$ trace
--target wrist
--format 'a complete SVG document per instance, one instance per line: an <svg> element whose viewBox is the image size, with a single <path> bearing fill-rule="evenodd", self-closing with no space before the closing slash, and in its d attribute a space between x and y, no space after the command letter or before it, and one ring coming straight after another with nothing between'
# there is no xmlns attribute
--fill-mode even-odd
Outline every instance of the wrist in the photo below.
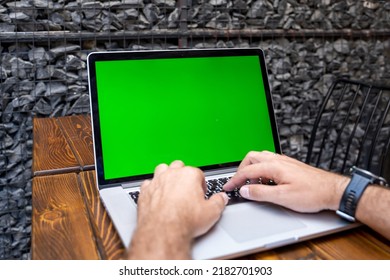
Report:
<svg viewBox="0 0 390 280"><path fill-rule="evenodd" d="M340 203L341 200L344 192L349 183L350 179L349 177L344 176L340 175L336 175L333 182L333 190L329 204L329 209L334 211L338 210Z"/></svg>
<svg viewBox="0 0 390 280"><path fill-rule="evenodd" d="M181 227L167 223L162 223L158 221L153 222L149 221L146 223L140 223L133 236L128 253L128 259L189 259L190 257L192 238L186 229L186 227Z"/></svg>
<svg viewBox="0 0 390 280"><path fill-rule="evenodd" d="M355 167L351 167L351 172L352 176L341 198L339 207L336 213L343 218L351 222L356 222L356 210L361 198L369 185L374 184L387 185L386 180L382 177L376 175L366 170Z"/></svg>

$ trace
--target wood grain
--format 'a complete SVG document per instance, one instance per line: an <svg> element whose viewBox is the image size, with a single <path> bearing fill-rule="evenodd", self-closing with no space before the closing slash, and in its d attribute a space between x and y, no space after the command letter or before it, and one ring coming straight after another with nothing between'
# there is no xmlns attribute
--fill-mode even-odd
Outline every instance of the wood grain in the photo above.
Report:
<svg viewBox="0 0 390 280"><path fill-rule="evenodd" d="M302 242L300 243L286 246L279 248L266 251L246 256L240 259L245 259L268 260L318 260L322 259L308 244L307 242Z"/></svg>
<svg viewBox="0 0 390 280"><path fill-rule="evenodd" d="M328 260L381 260L390 259L390 241L386 239L367 227L361 227L359 228L322 237L317 238L292 245L290 245L263 252L258 253L242 258L246 260L249 256L252 259L262 259L274 260L278 259L287 260L317 259Z"/></svg>
<svg viewBox="0 0 390 280"><path fill-rule="evenodd" d="M90 170L94 169L94 164L93 145L91 124L91 120L89 115L77 115L73 116L70 116L58 118L57 120L63 132L66 136L66 138L80 165L83 170Z"/></svg>
<svg viewBox="0 0 390 280"><path fill-rule="evenodd" d="M99 255L96 246L92 229L81 193L77 175L74 173L46 176L38 176L33 179L33 192L32 201L33 205L32 224L32 243L31 247L33 259L99 259Z"/></svg>
<svg viewBox="0 0 390 280"><path fill-rule="evenodd" d="M97 190L95 176L95 171L89 171L85 172L80 173L81 182L85 195L87 207L90 211L91 219L94 223L97 239L97 241L101 250L101 254L102 258L109 259L119 259L123 257L125 249L115 228L100 199L99 194Z"/></svg>
<svg viewBox="0 0 390 280"><path fill-rule="evenodd" d="M367 227L362 227L356 229L312 240L308 242L310 247L323 259L354 260L381 260L390 259L390 241L386 239Z"/></svg>
<svg viewBox="0 0 390 280"><path fill-rule="evenodd" d="M80 165L67 141L56 120L52 118L34 118L33 121L33 168L32 166L34 176L42 175L55 174L78 171L80 170Z"/></svg>

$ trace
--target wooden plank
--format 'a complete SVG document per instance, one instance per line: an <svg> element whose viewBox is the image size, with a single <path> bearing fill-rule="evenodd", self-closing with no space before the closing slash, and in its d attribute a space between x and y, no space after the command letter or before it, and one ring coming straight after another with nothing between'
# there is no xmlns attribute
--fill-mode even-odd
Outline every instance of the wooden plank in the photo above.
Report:
<svg viewBox="0 0 390 280"><path fill-rule="evenodd" d="M81 166L83 170L90 170L94 169L94 164L93 145L91 124L91 120L89 115L77 115L73 116L62 117L57 119L61 128L63 132L66 136L69 143Z"/></svg>
<svg viewBox="0 0 390 280"><path fill-rule="evenodd" d="M79 163L76 158L65 137L55 119L51 118L33 118L33 171L34 176L42 175L55 174L78 171L81 169Z"/></svg>
<svg viewBox="0 0 390 280"><path fill-rule="evenodd" d="M87 207L90 211L91 219L94 223L97 239L101 249L101 254L102 258L109 259L120 259L124 256L125 249L115 228L100 199L100 197L96 187L95 171L89 171L85 172L81 172L79 175L81 179L82 188L85 193L86 203Z"/></svg>
<svg viewBox="0 0 390 280"><path fill-rule="evenodd" d="M33 259L99 259L99 255L96 246L92 229L80 190L78 178L75 173L46 176L41 176L33 178L33 192L32 201L33 205L32 222L32 243L31 247Z"/></svg>
<svg viewBox="0 0 390 280"><path fill-rule="evenodd" d="M241 259L246 259L249 257L252 259L265 260L275 260L279 259L286 260L311 259L342 260L375 260L390 259L390 241L379 235L367 227L360 227L362 228L355 229L318 238L296 244L258 253L251 256L245 257Z"/></svg>
<svg viewBox="0 0 390 280"><path fill-rule="evenodd" d="M328 236L310 241L312 249L322 258L326 259L349 260L379 260L390 259L390 241L379 235L367 227L363 227Z"/></svg>
<svg viewBox="0 0 390 280"><path fill-rule="evenodd" d="M271 250L255 254L250 258L257 259L268 259L273 260L280 259L287 260L310 259L343 260L355 260L390 259L390 241L379 235L367 227L362 227L354 230L333 234L308 241Z"/></svg>
<svg viewBox="0 0 390 280"><path fill-rule="evenodd" d="M243 259L269 260L320 260L321 258L313 249L308 246L308 242L301 242L303 243L294 244L275 249L262 252L247 256L242 258Z"/></svg>

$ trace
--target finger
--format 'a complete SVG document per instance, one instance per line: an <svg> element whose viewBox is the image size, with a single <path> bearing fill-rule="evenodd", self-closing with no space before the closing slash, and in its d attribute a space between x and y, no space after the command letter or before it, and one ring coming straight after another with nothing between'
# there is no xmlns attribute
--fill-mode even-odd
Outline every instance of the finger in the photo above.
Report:
<svg viewBox="0 0 390 280"><path fill-rule="evenodd" d="M203 192L206 193L208 188L207 185L206 180L203 180L202 185Z"/></svg>
<svg viewBox="0 0 390 280"><path fill-rule="evenodd" d="M150 192L150 188L149 187L151 183L151 180L144 180L140 187L140 194L138 195L142 196L140 195L147 193L148 189Z"/></svg>
<svg viewBox="0 0 390 280"><path fill-rule="evenodd" d="M236 174L232 178L224 187L225 191L230 191L236 188L241 186L247 179L251 179L256 180L262 177L260 174L260 170L258 176L247 177L246 171L245 169L249 166L257 165L258 163L267 162L275 160L284 160L285 157L279 155L275 153L267 151L258 152L254 151L250 151L246 156L241 163L238 169ZM254 183L253 181L250 183Z"/></svg>
<svg viewBox="0 0 390 280"><path fill-rule="evenodd" d="M269 202L273 203L282 204L283 205L285 198L284 200L283 195L285 193L283 190L283 186L276 186L260 185L256 184L258 185L246 185L242 187L241 186L240 192L239 190L241 196L247 199L262 202Z"/></svg>
<svg viewBox="0 0 390 280"><path fill-rule="evenodd" d="M147 188L150 184L151 182L151 180L144 180L142 183L140 188L143 189Z"/></svg>
<svg viewBox="0 0 390 280"><path fill-rule="evenodd" d="M240 190L240 195L244 198L251 200L259 201L264 202L273 202L276 200L274 199L276 191L272 189L273 187L268 186L264 185L247 185L242 187Z"/></svg>
<svg viewBox="0 0 390 280"><path fill-rule="evenodd" d="M209 201L216 204L218 212L222 212L227 204L229 200L229 199L228 195L224 192L219 192L221 193L217 193L211 196L208 200Z"/></svg>
<svg viewBox="0 0 390 280"><path fill-rule="evenodd" d="M250 151L245 157L240 164L238 168L239 169L246 166L268 160L273 159L274 159L277 154L269 151L260 151L262 152L254 151Z"/></svg>
<svg viewBox="0 0 390 280"><path fill-rule="evenodd" d="M298 212L318 212L323 208L306 204L304 202L300 201L301 197L300 195L298 196L289 190L289 186L287 185L270 186L264 185L247 185L249 186L244 186L240 189L240 193L244 198L260 202L268 202L282 206Z"/></svg>
<svg viewBox="0 0 390 280"><path fill-rule="evenodd" d="M154 171L154 175L155 177L158 176L164 172L168 169L168 165L164 163L162 164L157 165Z"/></svg>
<svg viewBox="0 0 390 280"><path fill-rule="evenodd" d="M254 151L250 151L244 158L241 162L238 168L239 169L248 165L253 164L258 162L257 158L261 152Z"/></svg>
<svg viewBox="0 0 390 280"><path fill-rule="evenodd" d="M240 187L245 183L247 179L254 180L261 178L267 178L271 179L277 183L278 174L280 174L280 170L278 169L282 166L278 163L275 163L275 161L270 161L268 162L261 162L254 164L246 166L238 170L234 176L224 185L223 189L226 191L231 191L236 188Z"/></svg>
<svg viewBox="0 0 390 280"><path fill-rule="evenodd" d="M256 163L258 164L254 164L246 166L238 170L234 176L224 185L223 189L226 191L231 191L236 188L240 187L244 184L245 184L248 179L252 180L256 178L264 177L264 176L261 171L260 166L261 168L261 163Z"/></svg>
<svg viewBox="0 0 390 280"><path fill-rule="evenodd" d="M203 222L205 226L197 233L197 235L201 235L205 233L219 220L222 213L229 200L229 199L226 193L222 192L221 192L211 196L206 202L206 208L202 217Z"/></svg>
<svg viewBox="0 0 390 280"><path fill-rule="evenodd" d="M172 162L169 166L169 168L179 168L184 167L184 163L180 160L176 160Z"/></svg>
<svg viewBox="0 0 390 280"><path fill-rule="evenodd" d="M150 191L149 187L151 183L151 180L144 180L141 185L140 188L140 192L139 196L142 197L148 192L148 188L149 190Z"/></svg>

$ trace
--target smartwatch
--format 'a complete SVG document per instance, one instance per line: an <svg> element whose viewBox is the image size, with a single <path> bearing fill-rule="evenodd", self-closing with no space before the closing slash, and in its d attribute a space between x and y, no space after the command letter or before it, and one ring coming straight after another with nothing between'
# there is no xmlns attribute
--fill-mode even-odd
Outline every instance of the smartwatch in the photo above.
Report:
<svg viewBox="0 0 390 280"><path fill-rule="evenodd" d="M353 166L350 171L352 175L351 179L344 192L340 202L339 209L335 212L343 218L351 222L356 222L355 214L358 203L363 193L369 184L374 184L388 186L385 178L376 175L366 170L358 168Z"/></svg>

